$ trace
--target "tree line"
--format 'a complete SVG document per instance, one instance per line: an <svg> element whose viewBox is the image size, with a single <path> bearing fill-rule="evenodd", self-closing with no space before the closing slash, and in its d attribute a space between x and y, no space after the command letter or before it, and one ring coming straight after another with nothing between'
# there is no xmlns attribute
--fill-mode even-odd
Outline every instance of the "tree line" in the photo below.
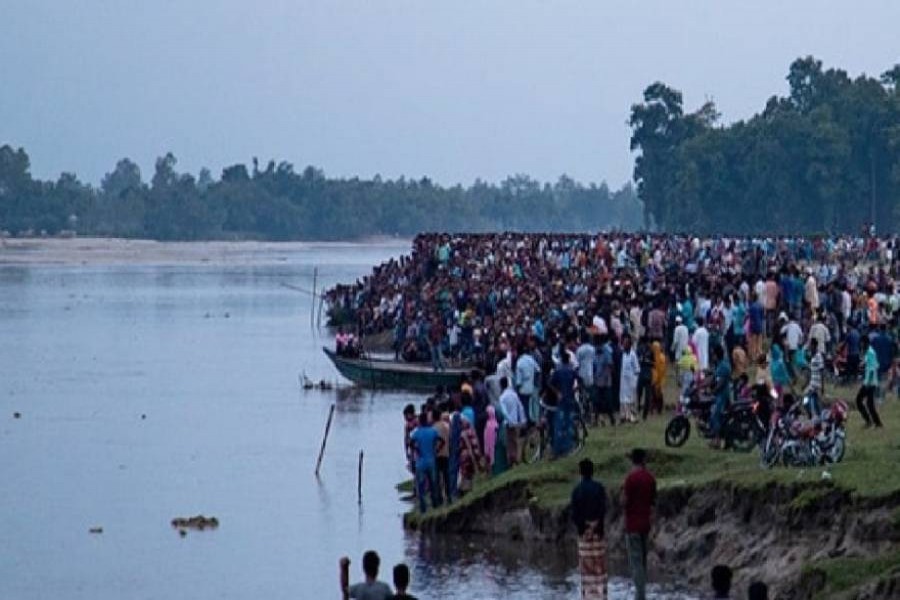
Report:
<svg viewBox="0 0 900 600"><path fill-rule="evenodd" d="M631 149L637 153L634 169L635 190L630 184L614 191L603 185L583 185L564 175L550 185L519 174L497 184L478 181L467 187L438 185L428 179L330 178L314 166L297 173L289 162L228 166L216 181L207 168L194 175L176 171L177 161L171 153L157 159L151 181L145 182L136 163L122 158L97 187L83 183L72 173L63 173L55 182L33 179L26 151L0 146L0 231L56 233L66 229L82 234L177 240L210 239L346 239L377 235L411 236L423 231L587 231L616 228L708 233L816 233L857 231L873 221L881 232L900 230L900 64L876 78L863 75L853 78L841 69L824 69L821 62L810 56L792 62L787 76L789 95L770 97L762 112L724 127L714 102L708 101L692 113L684 110L682 93L658 81L645 89L642 102L630 108Z"/></svg>
<svg viewBox="0 0 900 600"><path fill-rule="evenodd" d="M704 233L729 232L806 233L853 232L873 222L880 233L896 232L900 223L900 64L876 78L863 75L853 78L841 69L823 69L821 61L808 56L792 62L787 76L789 95L770 97L762 112L727 126L720 125L716 106L710 100L693 112L685 112L681 92L657 81L645 89L642 102L632 107L629 123L632 130L631 149L638 152L633 172L647 221L662 230Z"/></svg>
<svg viewBox="0 0 900 600"><path fill-rule="evenodd" d="M206 168L195 175L176 171L177 159L170 153L158 159L150 183L144 182L138 164L122 158L97 187L80 182L74 174L64 173L55 181L41 181L30 176L30 161L25 149L0 146L0 230L53 234L70 229L81 235L137 237L165 240L234 239L303 240L350 239L376 235L412 236L422 231L577 231L615 228L632 229L642 226L642 207L631 185L612 192L606 185L583 185L564 175L554 184L541 183L524 175L511 176L498 185L479 181L468 187L438 185L428 179L328 178L320 169L308 167L298 174L290 163L272 161L261 168L255 158L250 169L242 163L225 168L217 181Z"/></svg>

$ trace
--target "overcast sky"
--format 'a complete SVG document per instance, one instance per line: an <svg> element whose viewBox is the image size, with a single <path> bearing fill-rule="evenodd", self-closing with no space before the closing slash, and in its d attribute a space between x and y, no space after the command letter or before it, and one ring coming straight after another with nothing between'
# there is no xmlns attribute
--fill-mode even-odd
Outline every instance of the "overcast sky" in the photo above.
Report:
<svg viewBox="0 0 900 600"><path fill-rule="evenodd" d="M440 183L471 183L475 177L495 181L517 172L553 181L563 172L583 181L606 181L616 187L630 178L633 158L628 148L627 113L647 85L658 79L684 92L687 109L694 109L707 97L714 99L727 122L744 118L761 109L769 95L786 93L785 75L792 59L809 54L856 74L878 75L900 60L900 1L706 1L575 2L510 0L503 2L239 0L0 0L0 142L27 148L35 176L55 178L62 171L74 171L85 181L96 182L123 156L135 158L149 180L155 157L171 150L179 160L178 169L194 172L207 165L217 177L223 166L257 157L320 166L330 175L430 177Z"/></svg>

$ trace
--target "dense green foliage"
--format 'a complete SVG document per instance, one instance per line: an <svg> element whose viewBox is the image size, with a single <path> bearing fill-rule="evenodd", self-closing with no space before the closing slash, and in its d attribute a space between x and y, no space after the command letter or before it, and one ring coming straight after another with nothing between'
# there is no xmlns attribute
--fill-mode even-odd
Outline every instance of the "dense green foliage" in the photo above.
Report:
<svg viewBox="0 0 900 600"><path fill-rule="evenodd" d="M429 180L331 179L312 166L297 174L286 161L260 169L255 159L252 170L241 164L224 169L219 181L214 181L207 169L196 176L176 172L176 158L170 154L158 159L150 185L143 183L138 165L124 158L104 178L99 189L80 183L74 175L63 173L55 183L32 179L26 151L5 146L0 148L0 229L13 232L74 230L80 234L151 238L165 240L224 239L337 239L376 235L412 236L424 230L474 232L495 230L542 231L585 231L613 228L638 228L642 221L642 208L631 186L612 192L604 185L584 186L563 175L554 185L542 184L525 176L510 177L498 186L478 181L470 187L440 187Z"/></svg>
<svg viewBox="0 0 900 600"><path fill-rule="evenodd" d="M852 80L845 71L834 69L823 70L822 62L810 57L794 61L787 77L790 90L788 97L772 97L760 114L726 127L717 125L718 113L712 101L691 113L684 113L681 93L659 82L645 89L643 102L631 107L632 149L640 151L633 170L647 218L663 230L714 232L854 232L873 219L881 233L898 230L900 217L900 64L877 79L863 75Z"/></svg>

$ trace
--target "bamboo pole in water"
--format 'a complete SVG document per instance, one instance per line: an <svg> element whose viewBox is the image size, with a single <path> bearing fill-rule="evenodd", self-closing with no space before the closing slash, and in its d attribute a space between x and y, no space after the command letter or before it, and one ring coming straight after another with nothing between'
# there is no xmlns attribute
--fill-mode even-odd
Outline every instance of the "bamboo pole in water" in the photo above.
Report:
<svg viewBox="0 0 900 600"><path fill-rule="evenodd" d="M317 275L318 271L317 267L314 267L313 279L312 296L312 303L310 313L310 324L311 330L314 326L315 322L315 314L317 294Z"/></svg>
<svg viewBox="0 0 900 600"><path fill-rule="evenodd" d="M317 331L321 326L321 319L323 307L325 300L324 294L319 297L319 305L316 324Z"/></svg>
<svg viewBox="0 0 900 600"><path fill-rule="evenodd" d="M362 480L363 466L364 454L362 449L359 453L358 472L358 503L361 504L362 500Z"/></svg>
<svg viewBox="0 0 900 600"><path fill-rule="evenodd" d="M327 440L329 434L333 416L335 409L335 404L332 404L329 412L322 443L316 465L315 474L318 479L319 476L320 468L326 446Z"/></svg>

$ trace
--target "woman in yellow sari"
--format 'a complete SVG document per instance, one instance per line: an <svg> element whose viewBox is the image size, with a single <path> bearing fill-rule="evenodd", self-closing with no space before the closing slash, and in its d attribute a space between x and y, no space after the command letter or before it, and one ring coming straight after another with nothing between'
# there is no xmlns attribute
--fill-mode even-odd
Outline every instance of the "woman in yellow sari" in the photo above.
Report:
<svg viewBox="0 0 900 600"><path fill-rule="evenodd" d="M666 377L667 361L659 341L654 341L651 346L653 356L652 391L653 391L652 398L652 408L661 414L663 409L663 387Z"/></svg>
<svg viewBox="0 0 900 600"><path fill-rule="evenodd" d="M698 381L698 376L699 362L690 344L684 347L681 357L678 358L677 364L677 382L680 391L683 395L689 386Z"/></svg>

